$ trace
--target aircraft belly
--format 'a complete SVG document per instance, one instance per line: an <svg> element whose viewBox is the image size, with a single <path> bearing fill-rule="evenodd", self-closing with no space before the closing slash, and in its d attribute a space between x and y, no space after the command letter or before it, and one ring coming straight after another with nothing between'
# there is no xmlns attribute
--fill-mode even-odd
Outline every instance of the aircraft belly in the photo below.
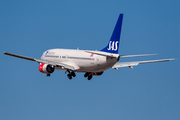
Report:
<svg viewBox="0 0 180 120"><path fill-rule="evenodd" d="M95 64L91 64L87 65L87 63L85 67L85 65L79 65L80 69L79 68L78 72L99 72L104 71L112 67L112 65L103 64L99 65Z"/></svg>

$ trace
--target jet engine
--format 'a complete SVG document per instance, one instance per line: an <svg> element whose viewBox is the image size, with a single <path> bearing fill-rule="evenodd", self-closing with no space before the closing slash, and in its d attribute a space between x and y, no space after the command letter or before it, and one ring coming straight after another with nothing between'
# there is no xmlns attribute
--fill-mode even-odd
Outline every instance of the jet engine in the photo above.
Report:
<svg viewBox="0 0 180 120"><path fill-rule="evenodd" d="M39 66L39 71L43 73L49 74L49 75L54 72L54 68L50 65L49 64L41 63Z"/></svg>
<svg viewBox="0 0 180 120"><path fill-rule="evenodd" d="M98 72L92 74L95 76L99 76L103 74L103 70L102 72Z"/></svg>

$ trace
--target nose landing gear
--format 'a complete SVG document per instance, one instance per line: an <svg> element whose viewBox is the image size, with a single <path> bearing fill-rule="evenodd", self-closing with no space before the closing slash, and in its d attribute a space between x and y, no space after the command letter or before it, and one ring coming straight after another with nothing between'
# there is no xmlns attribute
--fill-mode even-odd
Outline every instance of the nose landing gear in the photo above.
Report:
<svg viewBox="0 0 180 120"><path fill-rule="evenodd" d="M47 77L50 77L50 74L46 74Z"/></svg>

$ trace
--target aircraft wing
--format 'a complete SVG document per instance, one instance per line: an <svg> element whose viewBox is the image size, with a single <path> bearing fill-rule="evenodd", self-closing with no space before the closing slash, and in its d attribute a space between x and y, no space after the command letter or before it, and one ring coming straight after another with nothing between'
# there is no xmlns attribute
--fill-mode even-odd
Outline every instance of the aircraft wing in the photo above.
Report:
<svg viewBox="0 0 180 120"><path fill-rule="evenodd" d="M78 69L78 66L75 65L75 66L71 64L71 65L65 63L61 63L50 61L39 59L28 57L19 55L6 52L3 53L6 55L7 55L19 58L27 60L34 61L40 63L50 64L51 65L57 67L62 67L64 69L74 70Z"/></svg>
<svg viewBox="0 0 180 120"><path fill-rule="evenodd" d="M113 66L111 67L113 68L117 70L118 70L119 67L130 67L132 69L134 68L131 66L137 66L139 64L149 63L160 62L164 62L172 60L177 60L173 58L174 59L164 59L156 60L142 61L128 62L117 63Z"/></svg>

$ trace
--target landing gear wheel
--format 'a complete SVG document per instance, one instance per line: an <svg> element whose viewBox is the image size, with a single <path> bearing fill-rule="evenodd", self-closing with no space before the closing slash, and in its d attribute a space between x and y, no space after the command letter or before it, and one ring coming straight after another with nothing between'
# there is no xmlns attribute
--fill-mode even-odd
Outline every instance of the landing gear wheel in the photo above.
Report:
<svg viewBox="0 0 180 120"><path fill-rule="evenodd" d="M90 74L86 72L84 75L85 78Z"/></svg>
<svg viewBox="0 0 180 120"><path fill-rule="evenodd" d="M47 77L50 77L50 74L46 74Z"/></svg>
<svg viewBox="0 0 180 120"><path fill-rule="evenodd" d="M76 77L76 74L73 72L71 72L71 76Z"/></svg>
<svg viewBox="0 0 180 120"><path fill-rule="evenodd" d="M88 80L91 80L92 79L92 75L89 75L88 78Z"/></svg>
<svg viewBox="0 0 180 120"><path fill-rule="evenodd" d="M67 76L71 81L72 77L71 74L68 74Z"/></svg>

